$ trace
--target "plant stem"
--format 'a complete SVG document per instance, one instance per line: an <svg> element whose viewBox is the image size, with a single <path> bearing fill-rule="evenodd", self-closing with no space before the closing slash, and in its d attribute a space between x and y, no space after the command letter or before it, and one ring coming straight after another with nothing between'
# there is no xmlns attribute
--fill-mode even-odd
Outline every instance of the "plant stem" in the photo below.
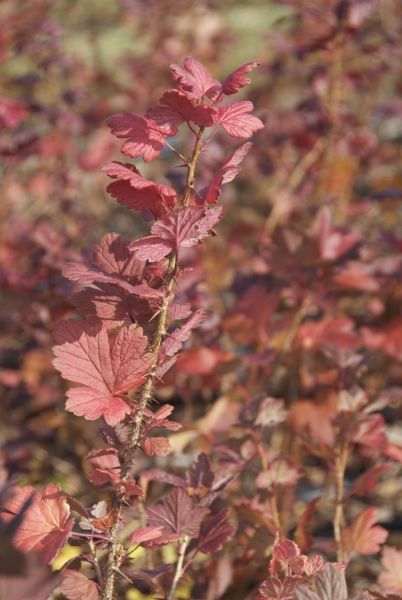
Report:
<svg viewBox="0 0 402 600"><path fill-rule="evenodd" d="M127 481L133 473L135 466L135 455L139 445L143 421L146 409L151 398L158 365L160 349L166 332L169 305L173 296L172 292L177 264L177 254L173 251L170 256L165 289L165 297L158 317L157 326L151 348L152 360L150 368L138 400L138 407L132 427L127 449L122 466L122 481ZM106 571L101 593L101 600L113 600L116 574L119 570L125 551L118 538L121 527L121 523L123 508L123 501L116 496L115 500L116 516L116 522L111 530L111 534ZM201 151L202 134L205 128L200 126L195 142L192 154L188 164L188 171L183 196L182 207L188 206L194 181L196 164Z"/></svg>
<svg viewBox="0 0 402 600"><path fill-rule="evenodd" d="M344 562L345 558L343 549L342 534L342 528L344 525L344 479L348 456L348 447L347 442L343 442L335 460L335 489L336 487L335 499L336 503L335 508L333 525L337 551L337 558L338 562Z"/></svg>
<svg viewBox="0 0 402 600"><path fill-rule="evenodd" d="M190 195L194 184L195 176L195 170L198 159L201 151L202 145L202 137L205 127L201 126L198 132L192 154L189 163L187 178L186 184L183 196L183 205L185 208L188 204L190 199Z"/></svg>
<svg viewBox="0 0 402 600"><path fill-rule="evenodd" d="M176 565L175 573L169 593L166 600L174 600L174 598L177 586L183 573L183 568L185 555L188 545L190 541L190 536L185 536L181 541L179 545L178 558Z"/></svg>

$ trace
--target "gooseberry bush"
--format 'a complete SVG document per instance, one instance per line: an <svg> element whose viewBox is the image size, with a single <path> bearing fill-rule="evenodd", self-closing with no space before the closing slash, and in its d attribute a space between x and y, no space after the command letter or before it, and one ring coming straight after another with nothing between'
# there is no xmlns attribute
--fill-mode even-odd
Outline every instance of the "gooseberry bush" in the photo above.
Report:
<svg viewBox="0 0 402 600"><path fill-rule="evenodd" d="M315 1L291 0L277 3L293 9L283 27L269 33L269 52L263 61L244 64L220 83L194 57L170 68L174 87L163 92L157 105L146 105L148 91L164 57L154 48L144 73L136 62L131 65L142 84L129 92L110 74L95 72L90 116L78 94L65 90L69 113L58 96L53 108L38 101L0 100L0 124L5 133L0 152L9 162L4 177L12 181L15 166L37 151L46 161L52 156L51 185L38 174L25 185L64 196L61 208L69 221L68 236L57 235L48 222L7 228L0 249L0 274L10 299L1 316L8 336L23 330L29 350L19 374L12 369L0 370L1 379L18 409L23 394L42 410L60 398L57 378L45 358L52 328L54 366L66 382L66 417L78 428L69 430L71 477L86 479L81 494L69 495L64 473L32 476L24 486L2 478L0 526L4 555L0 569L0 598L91 598L143 598L211 600L381 600L401 597L402 550L398 550L398 495L402 451L396 423L400 416L402 344L400 306L401 242L398 220L400 139L392 133L400 116L400 52L392 18L392 0ZM75 174L60 160L62 153L75 154L81 171L95 171L120 145L124 160L107 162L100 177L111 178L107 191L132 218L132 240L112 232L104 235L91 254L80 255L73 248L93 224L83 220L70 194ZM80 80L81 68L66 61L58 44L58 28L47 22L38 41L42 70ZM77 151L69 139L70 127L88 135L107 110L101 96L106 85L120 104L124 93L144 116L120 111L100 126L87 152ZM47 427L31 410L35 424L4 451L6 468L26 475L32 463L26 441L34 430ZM19 129L30 113L41 113L60 129L44 138ZM40 22L47 8L39 2L18 20L21 32ZM155 46L169 48L170 24L155 33ZM251 71L255 77L250 100L244 99ZM146 26L148 10L162 11L157 1L140 14ZM235 203L228 185L238 174ZM14 579L23 563L27 575ZM27 76L19 85L35 87ZM85 456L81 467L77 445Z"/></svg>

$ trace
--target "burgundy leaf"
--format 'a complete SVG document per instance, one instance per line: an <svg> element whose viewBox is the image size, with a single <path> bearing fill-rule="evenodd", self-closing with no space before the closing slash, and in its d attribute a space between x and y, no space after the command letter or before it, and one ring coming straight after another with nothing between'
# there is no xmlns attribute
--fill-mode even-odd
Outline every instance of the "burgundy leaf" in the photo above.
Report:
<svg viewBox="0 0 402 600"><path fill-rule="evenodd" d="M78 416L83 416L89 420L94 420L103 416L108 425L117 425L130 411L130 407L120 396L142 384L149 369L151 361L150 355L146 353L148 341L139 326L122 327L114 337L108 337L107 330L103 328L99 320L93 323L73 321L62 321L57 330L58 345L54 347L54 365L67 380L83 385L83 387L71 388L67 393L66 408Z"/></svg>
<svg viewBox="0 0 402 600"><path fill-rule="evenodd" d="M206 518L201 525L200 534L197 543L198 550L204 553L213 553L221 550L225 543L232 538L236 530L234 526L230 524L228 517L230 510L225 508L216 513Z"/></svg>
<svg viewBox="0 0 402 600"><path fill-rule="evenodd" d="M207 509L195 507L192 500L185 490L181 488L174 488L164 500L156 505L148 509L148 525L152 527L162 527L163 536L174 536L173 539L179 539L182 535L187 535L193 538L198 537L201 524L208 511Z"/></svg>
<svg viewBox="0 0 402 600"><path fill-rule="evenodd" d="M254 108L252 102L248 101L243 101L226 105L219 108L216 118L216 123L222 126L232 137L239 138L247 138L264 127L264 125L260 119L253 115L249 114Z"/></svg>

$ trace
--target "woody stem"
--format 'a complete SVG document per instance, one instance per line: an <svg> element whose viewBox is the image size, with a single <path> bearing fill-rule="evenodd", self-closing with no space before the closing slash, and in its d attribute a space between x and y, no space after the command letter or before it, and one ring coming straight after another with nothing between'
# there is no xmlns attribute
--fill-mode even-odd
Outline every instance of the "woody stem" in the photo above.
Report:
<svg viewBox="0 0 402 600"><path fill-rule="evenodd" d="M164 300L158 318L157 325L151 348L152 362L138 400L137 410L130 434L128 445L122 467L122 481L126 481L132 476L135 466L135 455L139 445L145 412L152 395L158 365L160 350L166 331L168 311L173 295L172 291L177 264L177 252L171 252L166 280ZM107 565L101 595L101 600L113 600L115 585L115 576L118 571L124 555L124 549L118 538L121 527L123 504L121 499L116 497L115 501L116 511L116 522L111 531ZM205 128L200 126L195 142L192 154L188 164L188 170L182 203L183 207L188 205L192 188L194 183L196 164L201 151L202 134Z"/></svg>

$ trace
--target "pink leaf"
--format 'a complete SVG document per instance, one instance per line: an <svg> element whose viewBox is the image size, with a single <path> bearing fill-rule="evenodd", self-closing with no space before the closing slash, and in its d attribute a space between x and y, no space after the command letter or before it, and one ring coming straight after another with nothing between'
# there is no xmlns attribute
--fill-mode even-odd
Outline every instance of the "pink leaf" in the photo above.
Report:
<svg viewBox="0 0 402 600"><path fill-rule="evenodd" d="M108 118L107 123L112 130L112 134L119 138L128 138L122 148L122 153L132 158L136 158L143 157L145 162L151 161L159 155L164 145L164 139L159 129L154 121L131 113L121 113Z"/></svg>
<svg viewBox="0 0 402 600"><path fill-rule="evenodd" d="M393 593L398 593L402 594L402 551L391 547L384 547L382 552L381 563L382 568L378 580L382 590Z"/></svg>
<svg viewBox="0 0 402 600"><path fill-rule="evenodd" d="M99 597L99 590L97 584L89 579L82 573L69 569L63 569L62 574L63 579L60 590L69 600L81 600L85 597L85 600L97 600Z"/></svg>
<svg viewBox="0 0 402 600"><path fill-rule="evenodd" d="M231 156L221 167L214 178L210 186L207 190L204 197L204 202L211 204L216 203L221 191L220 189L221 185L231 182L236 176L239 173L241 164L247 154L252 146L252 142L247 142L238 147Z"/></svg>
<svg viewBox="0 0 402 600"><path fill-rule="evenodd" d="M130 542L135 543L141 545L141 543L150 541L160 537L162 535L162 531L163 527L144 527L136 530L129 538Z"/></svg>
<svg viewBox="0 0 402 600"><path fill-rule="evenodd" d="M113 161L105 164L103 170L111 177L119 180L108 185L107 190L119 203L136 210L143 211L149 211L156 217L162 216L169 212L175 205L177 198L175 190L168 185L160 184L150 181L142 177L132 165Z"/></svg>
<svg viewBox="0 0 402 600"><path fill-rule="evenodd" d="M224 81L222 85L222 92L226 95L230 95L238 92L242 88L251 83L251 79L245 75L260 65L260 62L256 61L253 61L242 66L237 69L228 76Z"/></svg>
<svg viewBox="0 0 402 600"><path fill-rule="evenodd" d="M216 123L224 127L224 128L232 137L241 138L247 138L264 127L264 125L261 120L253 115L249 114L254 107L251 101L243 101L226 105L219 108L216 119Z"/></svg>
<svg viewBox="0 0 402 600"><path fill-rule="evenodd" d="M82 416L91 421L103 416L109 425L114 425L121 421L130 411L129 406L118 396L136 388L143 383L151 362L150 355L146 353L148 340L143 334L141 328L134 325L121 328L116 336L109 338L106 329L102 328L100 320L93 323L73 321L64 321L60 323L57 332L58 345L54 347L54 365L67 380L83 385L83 387L69 389L66 408L78 416Z"/></svg>
<svg viewBox="0 0 402 600"><path fill-rule="evenodd" d="M169 334L167 338L164 342L160 352L161 361L165 360L167 356L172 356L182 348L183 344L187 341L191 334L192 330L198 327L205 320L206 316L203 309L199 309L182 325L176 329L173 333Z"/></svg>
<svg viewBox="0 0 402 600"><path fill-rule="evenodd" d="M176 211L171 214L164 217L155 222L151 229L151 236L146 237L136 241L131 246L135 251L138 258L152 262L157 261L167 256L174 248L177 252L180 247L189 247L197 244L211 233L213 227L217 224L221 217L222 211L220 207L206 211L202 208L190 206Z"/></svg>
<svg viewBox="0 0 402 600"><path fill-rule="evenodd" d="M11 488L12 498L5 503L1 517L7 521L19 513L27 498L34 493L33 502L24 515L22 522L15 535L14 542L17 548L23 552L38 551L46 563L51 562L56 556L69 537L74 521L70 516L70 509L65 496L61 493L59 484L48 484L41 493L37 493L31 486Z"/></svg>
<svg viewBox="0 0 402 600"><path fill-rule="evenodd" d="M380 551L380 547L386 540L388 536L388 532L383 527L376 525L377 519L377 513L376 509L372 507L368 507L360 513L349 527L343 529L343 535L345 546L349 552L357 552L363 555L367 555L374 554Z"/></svg>
<svg viewBox="0 0 402 600"><path fill-rule="evenodd" d="M171 136L176 134L180 125L185 122L191 122L204 127L209 127L213 125L217 116L217 110L210 105L198 104L189 97L186 93L176 90L169 90L163 94L157 106L147 111L147 116L154 120L165 135Z"/></svg>
<svg viewBox="0 0 402 600"><path fill-rule="evenodd" d="M178 85L181 91L185 92L187 96L190 96L198 100L202 100L204 96L214 99L220 92L221 84L211 76L207 69L200 63L192 57L186 57L184 60L184 68L174 64L170 66L173 78Z"/></svg>

